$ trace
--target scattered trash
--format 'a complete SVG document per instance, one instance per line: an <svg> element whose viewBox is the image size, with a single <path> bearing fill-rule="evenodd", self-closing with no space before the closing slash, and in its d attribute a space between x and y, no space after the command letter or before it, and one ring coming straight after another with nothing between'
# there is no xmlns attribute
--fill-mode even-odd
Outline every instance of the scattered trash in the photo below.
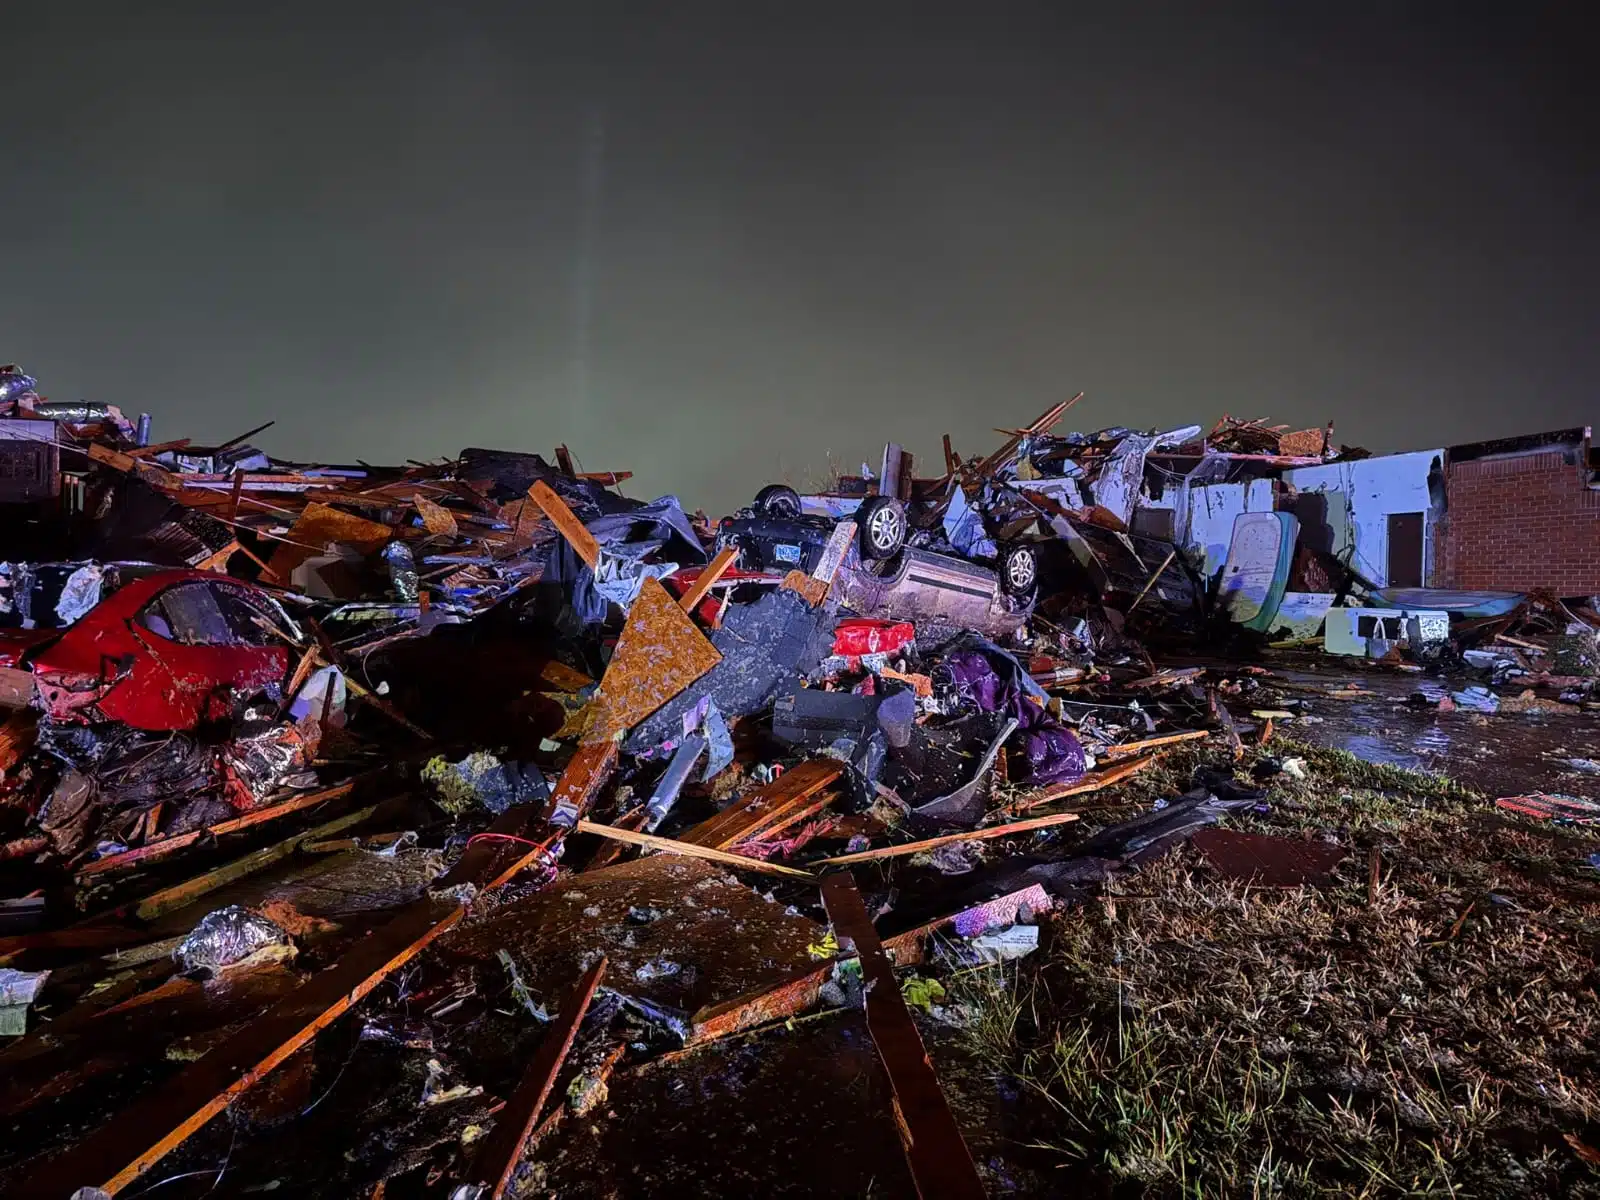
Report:
<svg viewBox="0 0 1600 1200"><path fill-rule="evenodd" d="M102 404L52 404L20 369L0 370L0 444L18 505L0 567L0 960L56 971L0 969L0 1033L22 1036L40 994L64 1031L96 1007L171 1016L179 1096L231 1098L312 1058L305 1039L359 1001L358 1039L408 1081L390 1097L338 1096L351 1113L386 1102L384 1153L349 1154L349 1194L380 1194L389 1178L437 1189L447 1148L469 1147L476 1188L560 1120L600 1116L681 1047L774 1026L794 1045L833 1009L862 1010L909 1137L913 1177L979 1184L906 1008L967 1028L984 1020L949 975L1035 955L1044 911L1098 897L1114 912L1119 880L1190 840L1207 865L1192 886L1326 887L1350 847L1232 827L1306 809L1333 768L1288 737L1327 740L1335 709L1383 713L1466 745L1474 729L1600 709L1600 617L1593 597L1376 586L1369 578L1418 581L1443 536L1433 454L1370 457L1314 430L1233 419L1175 429L1064 431L1064 400L983 455L920 464L903 445L808 494L774 483L720 522L664 496L643 504L620 494L628 471L584 471L575 457L468 448L448 459L384 467L279 460L238 437L215 446L149 441L150 424ZM52 1146L25 1190L69 1195L90 1168L126 1182L181 1142L191 1113L135 1102L105 1123L88 1166ZM1600 824L1600 803L1535 791L1495 801L1500 811L1575 825ZM218 905L174 945L161 919L214 894ZM93 1057L61 1042L62 1112ZM1600 776L1590 744L1575 740L1541 760ZM284 1163L285 1188L306 1191L310 1165ZM1456 938L1480 896L1450 906ZM1387 895L1373 849L1369 901Z"/></svg>

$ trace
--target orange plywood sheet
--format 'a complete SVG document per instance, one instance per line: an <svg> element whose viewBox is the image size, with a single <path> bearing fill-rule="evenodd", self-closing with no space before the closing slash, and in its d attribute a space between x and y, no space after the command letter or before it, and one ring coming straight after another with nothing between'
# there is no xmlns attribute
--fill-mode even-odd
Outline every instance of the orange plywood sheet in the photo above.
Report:
<svg viewBox="0 0 1600 1200"><path fill-rule="evenodd" d="M280 580L287 581L294 569L330 542L352 544L363 553L372 553L392 539L394 532L390 527L313 501L307 505L290 529L287 539L301 545L281 544L270 559L269 568Z"/></svg>
<svg viewBox="0 0 1600 1200"><path fill-rule="evenodd" d="M595 714L585 738L588 742L608 741L636 724L684 690L722 660L716 650L656 579L647 578L633 606L597 694Z"/></svg>

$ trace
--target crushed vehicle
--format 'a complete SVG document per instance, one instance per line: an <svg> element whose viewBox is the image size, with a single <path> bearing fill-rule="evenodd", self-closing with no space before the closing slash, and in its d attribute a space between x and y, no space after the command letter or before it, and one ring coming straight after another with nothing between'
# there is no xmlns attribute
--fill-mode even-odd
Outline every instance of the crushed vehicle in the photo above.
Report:
<svg viewBox="0 0 1600 1200"><path fill-rule="evenodd" d="M854 521L856 532L832 580L844 607L863 617L927 622L954 628L969 628L997 637L1008 637L1023 626L1031 614L1039 583L1039 554L1035 544L1018 540L1002 547L992 564L924 547L929 534L911 526L905 504L893 497L867 497L845 521ZM770 485L759 492L752 506L724 519L718 528L716 549L737 549L739 569L747 571L816 573L838 524L832 517L804 514L799 493L783 485Z"/></svg>
<svg viewBox="0 0 1600 1200"><path fill-rule="evenodd" d="M42 711L54 718L83 722L115 721L143 731L185 731L206 720L228 719L248 700L261 696L278 701L293 664L289 643L302 638L298 625L269 593L260 587L207 572L167 570L138 576L111 593L66 629L0 629L0 669L28 671L36 683Z"/></svg>

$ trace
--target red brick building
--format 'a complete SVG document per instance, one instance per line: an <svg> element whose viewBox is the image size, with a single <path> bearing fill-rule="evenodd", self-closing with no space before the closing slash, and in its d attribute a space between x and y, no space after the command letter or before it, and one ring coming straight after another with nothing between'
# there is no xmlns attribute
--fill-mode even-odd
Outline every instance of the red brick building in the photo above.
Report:
<svg viewBox="0 0 1600 1200"><path fill-rule="evenodd" d="M1560 596L1600 595L1600 489L1591 460L1590 430L1586 427L1455 447L1448 450L1446 516L1436 529L1435 586L1455 589L1519 591L1548 588Z"/></svg>

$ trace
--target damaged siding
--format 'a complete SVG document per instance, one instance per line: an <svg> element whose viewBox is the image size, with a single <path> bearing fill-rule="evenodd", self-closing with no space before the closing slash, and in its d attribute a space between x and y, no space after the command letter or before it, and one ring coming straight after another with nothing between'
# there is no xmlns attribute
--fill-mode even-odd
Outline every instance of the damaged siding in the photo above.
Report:
<svg viewBox="0 0 1600 1200"><path fill-rule="evenodd" d="M1320 466L1294 468L1284 471L1283 478L1299 491L1294 510L1300 519L1302 543L1339 558L1376 586L1391 585L1391 518L1401 518L1396 527L1404 531L1406 517L1420 513L1421 527L1415 585L1431 578L1435 528L1443 514L1443 449L1412 452Z"/></svg>

